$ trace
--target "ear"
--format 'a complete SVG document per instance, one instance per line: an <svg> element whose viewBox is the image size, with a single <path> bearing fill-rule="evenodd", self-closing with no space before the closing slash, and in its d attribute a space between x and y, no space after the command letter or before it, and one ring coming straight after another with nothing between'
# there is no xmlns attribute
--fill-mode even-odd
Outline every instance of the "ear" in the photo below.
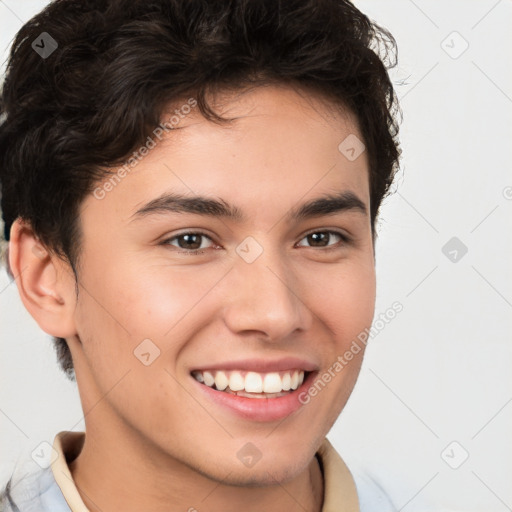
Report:
<svg viewBox="0 0 512 512"><path fill-rule="evenodd" d="M11 226L9 246L9 263L16 282L21 299L25 307L43 331L52 336L63 338L68 338L76 334L74 319L74 312L76 304L75 279L71 267L54 254L48 251L44 245L40 242L29 224L18 218Z"/></svg>

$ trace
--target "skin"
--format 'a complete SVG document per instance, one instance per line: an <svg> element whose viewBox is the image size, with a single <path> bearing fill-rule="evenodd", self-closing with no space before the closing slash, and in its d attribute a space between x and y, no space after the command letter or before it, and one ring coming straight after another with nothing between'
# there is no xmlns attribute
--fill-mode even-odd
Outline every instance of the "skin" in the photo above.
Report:
<svg viewBox="0 0 512 512"><path fill-rule="evenodd" d="M216 106L223 115L238 117L232 125L220 126L207 121L196 110L180 121L179 128L168 135L101 201L89 195L81 206L80 220L83 232L77 301L71 267L40 244L27 224L17 220L12 229L9 258L22 300L43 331L67 339L72 353L87 431L84 449L70 467L83 499L90 511L138 510L167 511L171 502L174 510L244 511L321 510L324 485L315 453L342 410L356 382L365 350L361 350L314 399L283 421L263 422L249 421L219 407L199 393L189 369L231 359L301 357L316 363L321 371L327 371L363 329L371 326L375 302L375 268L370 216L354 209L288 224L283 218L294 207L324 194L348 190L357 195L370 211L367 154L349 162L337 147L350 133L362 138L352 115L336 110L323 98L284 86L271 85L236 94L218 95ZM191 214L167 213L132 220L137 208L165 191L214 196L237 206L248 216L245 223ZM183 238L163 243L188 229L204 231L212 239L200 238L202 254L188 255ZM249 265L234 250L249 235L263 247L262 255ZM160 356L146 367L134 355L135 348L147 337L160 349ZM251 468L243 466L236 454L248 441L257 446L263 457ZM312 229L315 233L338 229L353 238L347 244L334 234L322 244L337 248L330 251L307 238Z"/></svg>

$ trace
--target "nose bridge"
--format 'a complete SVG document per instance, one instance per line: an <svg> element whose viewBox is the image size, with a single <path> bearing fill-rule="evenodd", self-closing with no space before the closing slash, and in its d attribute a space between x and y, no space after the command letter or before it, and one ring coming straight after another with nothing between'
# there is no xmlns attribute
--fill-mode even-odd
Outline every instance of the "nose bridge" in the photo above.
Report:
<svg viewBox="0 0 512 512"><path fill-rule="evenodd" d="M301 298L298 288L298 279L294 276L293 269L288 265L280 251L264 247L249 236L237 249L238 257L235 258L234 267L229 276L229 303L224 309L225 320L228 326L233 332L249 331L257 331L262 332L271 340L276 340L282 339L297 329L308 329L311 313Z"/></svg>

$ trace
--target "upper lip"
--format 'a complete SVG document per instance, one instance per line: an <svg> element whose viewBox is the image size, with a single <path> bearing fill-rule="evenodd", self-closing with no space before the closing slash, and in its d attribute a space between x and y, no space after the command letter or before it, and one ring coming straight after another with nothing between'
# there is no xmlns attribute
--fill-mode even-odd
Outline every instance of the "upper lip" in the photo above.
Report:
<svg viewBox="0 0 512 512"><path fill-rule="evenodd" d="M285 358L270 360L252 358L234 361L227 361L195 367L190 371L233 370L251 371L263 373L274 372L299 369L307 371L315 371L319 369L318 365L308 360L295 357L285 357Z"/></svg>

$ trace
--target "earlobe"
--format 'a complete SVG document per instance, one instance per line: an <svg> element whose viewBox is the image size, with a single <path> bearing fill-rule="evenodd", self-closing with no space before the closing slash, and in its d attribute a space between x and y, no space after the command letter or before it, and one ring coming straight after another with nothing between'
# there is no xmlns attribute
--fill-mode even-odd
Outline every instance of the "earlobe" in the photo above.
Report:
<svg viewBox="0 0 512 512"><path fill-rule="evenodd" d="M66 270L64 262L45 248L34 233L30 225L18 218L11 227L9 247L9 263L16 282L20 297L25 307L41 328L47 333L56 337L66 338L76 334L73 316L76 300L74 293L74 278L71 272Z"/></svg>

